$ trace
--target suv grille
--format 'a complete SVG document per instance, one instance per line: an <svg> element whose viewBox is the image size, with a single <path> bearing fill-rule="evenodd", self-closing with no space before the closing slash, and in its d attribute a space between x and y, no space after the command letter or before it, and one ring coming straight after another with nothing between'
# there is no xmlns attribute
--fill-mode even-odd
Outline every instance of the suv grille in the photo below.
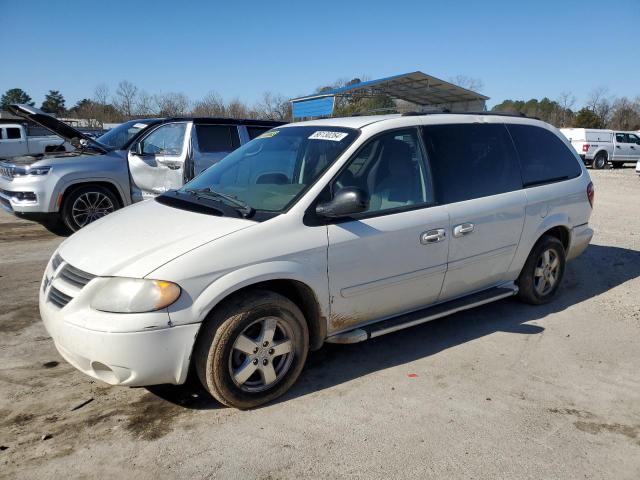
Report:
<svg viewBox="0 0 640 480"><path fill-rule="evenodd" d="M11 179L13 178L14 167L5 163L0 163L0 176L2 176L6 178Z"/></svg>
<svg viewBox="0 0 640 480"><path fill-rule="evenodd" d="M68 286L70 288L64 288L67 292L64 292L52 285L51 286L47 297L50 302L59 308L66 306L74 297L68 293L71 291L78 292L96 276L76 268L69 264L65 264L51 279L49 283L53 283L55 281L58 287ZM54 273L64 260L57 254L52 261Z"/></svg>

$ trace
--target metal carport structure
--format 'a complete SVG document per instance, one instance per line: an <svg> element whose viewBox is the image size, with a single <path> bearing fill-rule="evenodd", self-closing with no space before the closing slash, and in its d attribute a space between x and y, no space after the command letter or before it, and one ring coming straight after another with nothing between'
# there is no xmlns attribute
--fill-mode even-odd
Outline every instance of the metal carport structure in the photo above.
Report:
<svg viewBox="0 0 640 480"><path fill-rule="evenodd" d="M355 95L362 97L373 97L379 95L387 95L393 99L408 102L422 111L447 110L454 112L465 111L480 111L485 110L485 103L489 97L416 70L416 72L392 76L380 79L362 82L290 100L294 119L332 116L337 98L351 97Z"/></svg>

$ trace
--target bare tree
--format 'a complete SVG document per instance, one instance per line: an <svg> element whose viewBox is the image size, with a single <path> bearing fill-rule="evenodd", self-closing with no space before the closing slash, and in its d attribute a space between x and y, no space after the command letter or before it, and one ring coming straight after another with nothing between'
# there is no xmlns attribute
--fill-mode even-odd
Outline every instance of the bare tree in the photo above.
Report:
<svg viewBox="0 0 640 480"><path fill-rule="evenodd" d="M194 105L193 114L195 116L201 116L224 117L226 116L226 107L221 96L215 92L211 91L200 100L196 101Z"/></svg>
<svg viewBox="0 0 640 480"><path fill-rule="evenodd" d="M155 104L153 96L144 91L140 91L137 97L136 105L135 110L136 115L143 116L148 116L155 115Z"/></svg>
<svg viewBox="0 0 640 480"><path fill-rule="evenodd" d="M640 106L638 102L633 102L626 97L621 97L613 102L610 121L608 126L613 129L628 130L634 130L640 128Z"/></svg>
<svg viewBox="0 0 640 480"><path fill-rule="evenodd" d="M168 117L175 116L186 116L189 112L190 102L187 96L182 93L169 92L165 94L154 95L154 103L156 104L158 115Z"/></svg>
<svg viewBox="0 0 640 480"><path fill-rule="evenodd" d="M573 116L572 109L576 102L576 98L571 92L563 91L560 95L556 101L560 107L560 111L558 116L556 125L563 127L567 127L570 126Z"/></svg>
<svg viewBox="0 0 640 480"><path fill-rule="evenodd" d="M453 77L449 77L448 81L463 88L477 92L478 92L484 88L484 85L481 79L475 78L460 74Z"/></svg>
<svg viewBox="0 0 640 480"><path fill-rule="evenodd" d="M603 125L607 125L610 119L612 102L610 97L608 87L601 86L594 89L590 92L586 103L587 107L593 111L599 118Z"/></svg>
<svg viewBox="0 0 640 480"><path fill-rule="evenodd" d="M116 91L114 105L126 119L130 119L134 115L137 100L138 88L130 82L126 80L124 80L119 83Z"/></svg>
<svg viewBox="0 0 640 480"><path fill-rule="evenodd" d="M291 117L291 106L289 100L281 94L274 94L271 92L265 92L262 97L262 101L257 104L254 108L256 116L263 119L286 121L290 121Z"/></svg>
<svg viewBox="0 0 640 480"><path fill-rule="evenodd" d="M247 106L243 102L236 98L231 101L227 106L226 112L228 117L238 119L245 118L249 117L249 110Z"/></svg>
<svg viewBox="0 0 640 480"><path fill-rule="evenodd" d="M110 95L110 91L109 87L105 84L100 84L95 88L94 93L94 100L97 104L104 105L109 104Z"/></svg>

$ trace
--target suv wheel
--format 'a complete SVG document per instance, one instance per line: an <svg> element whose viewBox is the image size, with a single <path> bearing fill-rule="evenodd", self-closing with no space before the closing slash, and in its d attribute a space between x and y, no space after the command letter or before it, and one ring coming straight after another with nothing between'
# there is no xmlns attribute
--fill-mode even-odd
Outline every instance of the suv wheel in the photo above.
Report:
<svg viewBox="0 0 640 480"><path fill-rule="evenodd" d="M225 405L241 409L253 408L283 395L293 384L301 373L308 351L308 328L302 313L296 305L284 296L265 290L257 290L241 296L239 295L222 304L203 325L196 344L194 358L197 373L202 383L215 398Z"/></svg>
<svg viewBox="0 0 640 480"><path fill-rule="evenodd" d="M600 154L597 154L593 161L593 168L596 169L604 169L607 163L607 158L606 154L602 153L598 153Z"/></svg>
<svg viewBox="0 0 640 480"><path fill-rule="evenodd" d="M563 245L556 237L545 235L535 244L517 280L519 291L518 295L521 301L531 304L544 304L552 300L556 294L564 274L565 264L565 251Z"/></svg>
<svg viewBox="0 0 640 480"><path fill-rule="evenodd" d="M81 187L72 191L65 199L61 211L62 220L67 228L74 232L94 221L116 210L120 206L117 198L111 191L103 187L97 186L91 186Z"/></svg>

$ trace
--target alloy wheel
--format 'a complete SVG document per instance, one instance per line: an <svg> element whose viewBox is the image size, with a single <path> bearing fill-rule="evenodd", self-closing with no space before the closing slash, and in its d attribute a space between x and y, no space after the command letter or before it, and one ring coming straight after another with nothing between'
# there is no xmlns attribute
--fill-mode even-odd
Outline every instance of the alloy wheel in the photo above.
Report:
<svg viewBox="0 0 640 480"><path fill-rule="evenodd" d="M254 393L267 390L280 381L287 373L291 366L294 354L292 329L285 320L275 317L265 317L257 320L243 330L235 340L229 360L229 369L234 382L242 391Z"/></svg>
<svg viewBox="0 0 640 480"><path fill-rule="evenodd" d="M534 273L534 287L537 294L541 296L544 296L551 292L557 283L560 272L560 261L557 252L552 249L547 249L542 253L538 259Z"/></svg>
<svg viewBox="0 0 640 480"><path fill-rule="evenodd" d="M77 198L73 203L71 212L74 222L81 228L94 221L107 215L115 210L115 205L109 197L102 192L85 192Z"/></svg>

